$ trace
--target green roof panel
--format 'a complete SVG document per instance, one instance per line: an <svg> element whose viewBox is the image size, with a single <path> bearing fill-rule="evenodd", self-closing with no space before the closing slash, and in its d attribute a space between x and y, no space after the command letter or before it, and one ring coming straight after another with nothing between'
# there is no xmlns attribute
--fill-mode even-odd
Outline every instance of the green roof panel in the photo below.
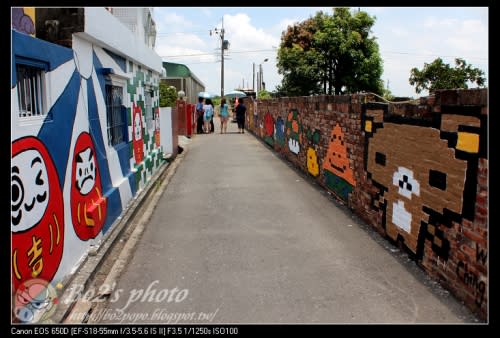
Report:
<svg viewBox="0 0 500 338"><path fill-rule="evenodd" d="M191 76L191 72L188 67L182 64L167 62L163 62L163 67L166 71L167 77L170 78L186 78Z"/></svg>

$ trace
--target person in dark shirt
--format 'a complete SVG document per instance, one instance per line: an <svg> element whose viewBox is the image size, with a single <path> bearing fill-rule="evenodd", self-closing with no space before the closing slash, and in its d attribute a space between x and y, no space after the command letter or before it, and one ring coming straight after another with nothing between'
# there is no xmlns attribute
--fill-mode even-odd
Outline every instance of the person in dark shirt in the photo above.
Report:
<svg viewBox="0 0 500 338"><path fill-rule="evenodd" d="M244 133L244 127L245 119L246 107L243 103L243 99L242 98L238 98L238 104L236 107L236 118L238 126L238 133Z"/></svg>
<svg viewBox="0 0 500 338"><path fill-rule="evenodd" d="M203 128L204 123L203 121L204 109L203 111L204 100L202 97L198 97L198 102L196 106L197 126L197 134L202 134L204 133Z"/></svg>

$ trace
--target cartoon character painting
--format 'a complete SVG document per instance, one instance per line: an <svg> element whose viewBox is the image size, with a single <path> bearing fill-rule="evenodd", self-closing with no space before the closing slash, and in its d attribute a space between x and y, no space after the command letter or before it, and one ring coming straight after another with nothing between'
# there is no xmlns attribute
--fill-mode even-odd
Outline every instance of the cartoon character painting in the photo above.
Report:
<svg viewBox="0 0 500 338"><path fill-rule="evenodd" d="M98 165L94 144L91 137L87 132L83 132L79 136L76 142L72 164L72 176L71 196L72 220L75 232L81 240L86 240L94 238L99 234L105 222L107 210L107 201L103 194L100 172Z"/></svg>
<svg viewBox="0 0 500 338"><path fill-rule="evenodd" d="M272 147L274 144L273 133L274 135L274 121L270 113L268 112L267 112L264 117L264 141Z"/></svg>
<svg viewBox="0 0 500 338"><path fill-rule="evenodd" d="M133 109L132 119L133 123L133 149L135 161L136 164L140 164L144 158L144 145L143 134L142 129L143 131L142 116L142 111L140 106L136 106L135 103L132 103Z"/></svg>
<svg viewBox="0 0 500 338"><path fill-rule="evenodd" d="M34 36L35 34L35 26L34 22L35 12L35 8L31 7L13 7L11 10L11 20L12 26L15 30Z"/></svg>
<svg viewBox="0 0 500 338"><path fill-rule="evenodd" d="M353 188L356 184L353 171L350 165L350 161L348 157L347 146L345 142L345 135L338 122L332 130L328 149L323 164L325 178L325 182L328 188L335 192L335 193L347 202L349 193L351 193Z"/></svg>
<svg viewBox="0 0 500 338"><path fill-rule="evenodd" d="M479 118L472 116L452 117L448 114L438 115L441 124L434 128L413 123L409 120L396 120L392 123L383 119L382 115L367 110L364 129L368 137L367 156L366 162L368 175L380 190L373 202L375 208L384 212L385 227L387 235L394 240L402 240L409 249L421 258L425 239L429 240L434 251L443 259L447 259L450 244L446 236L446 228L451 227L453 221L459 222L464 215L465 200L474 203L476 197L463 198L468 186L475 187L475 175L470 173L471 165L477 166L477 160L474 165L473 158L477 158L479 150L480 128L481 122Z"/></svg>
<svg viewBox="0 0 500 338"><path fill-rule="evenodd" d="M155 115L155 120L154 118L155 124L155 129L154 133L155 139L155 143L156 147L160 147L160 121L159 112L159 108L156 108L154 113Z"/></svg>
<svg viewBox="0 0 500 338"><path fill-rule="evenodd" d="M319 176L319 169L318 158L316 148L318 146L320 139L320 130L316 129L312 133L310 129L308 129L306 135L308 140L310 144L307 151L307 166L309 174L315 177Z"/></svg>
<svg viewBox="0 0 500 338"><path fill-rule="evenodd" d="M301 125L299 119L299 115L298 110L293 109L288 112L286 127L286 133L288 140L289 150L294 153L298 155L300 151L301 135L302 130Z"/></svg>
<svg viewBox="0 0 500 338"><path fill-rule="evenodd" d="M282 147L286 146L285 145L286 140L285 135L285 125L284 121L281 116L278 116L276 120L274 134L274 138L277 143Z"/></svg>
<svg viewBox="0 0 500 338"><path fill-rule="evenodd" d="M13 304L15 321L26 324L44 323L48 323L50 318L54 314L57 305L59 301L55 289L46 280L35 278L22 282L16 290L14 296Z"/></svg>
<svg viewBox="0 0 500 338"><path fill-rule="evenodd" d="M64 205L58 175L54 163L45 146L38 138L30 136L16 140L12 144L11 177L11 223L12 245L12 279L15 288L28 279L39 278L49 281L53 278L59 266L63 254L64 238Z"/></svg>

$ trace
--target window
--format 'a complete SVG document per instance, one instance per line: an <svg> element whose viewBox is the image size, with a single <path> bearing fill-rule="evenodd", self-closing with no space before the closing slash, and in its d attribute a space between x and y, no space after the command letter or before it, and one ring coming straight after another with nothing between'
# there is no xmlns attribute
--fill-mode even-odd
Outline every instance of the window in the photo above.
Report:
<svg viewBox="0 0 500 338"><path fill-rule="evenodd" d="M17 89L19 109L19 117L29 117L42 116L46 114L44 104L45 106L45 83L44 85L45 77L45 72L43 68L21 64L17 64L16 67L17 85Z"/></svg>
<svg viewBox="0 0 500 338"><path fill-rule="evenodd" d="M115 86L107 83L105 87L106 91L106 101L107 123L108 144L111 146L114 146L120 143L125 142L125 131L126 120L123 110L122 112L123 92L123 88L119 86Z"/></svg>
<svg viewBox="0 0 500 338"><path fill-rule="evenodd" d="M151 130L153 127L153 122L154 118L152 109L152 105L151 92L149 91L145 91L145 105L144 103L145 109L145 114L147 130Z"/></svg>

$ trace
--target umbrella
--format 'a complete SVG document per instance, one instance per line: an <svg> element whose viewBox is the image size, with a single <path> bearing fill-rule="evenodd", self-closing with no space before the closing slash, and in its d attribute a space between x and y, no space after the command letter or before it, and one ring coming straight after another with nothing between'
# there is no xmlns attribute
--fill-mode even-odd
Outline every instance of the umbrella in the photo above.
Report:
<svg viewBox="0 0 500 338"><path fill-rule="evenodd" d="M244 97L248 96L244 92L236 90L234 90L224 94L226 95L223 95L228 98L237 98Z"/></svg>
<svg viewBox="0 0 500 338"><path fill-rule="evenodd" d="M207 98L214 98L216 95L210 93L205 91L203 91L198 93L198 97L201 97L206 99Z"/></svg>

